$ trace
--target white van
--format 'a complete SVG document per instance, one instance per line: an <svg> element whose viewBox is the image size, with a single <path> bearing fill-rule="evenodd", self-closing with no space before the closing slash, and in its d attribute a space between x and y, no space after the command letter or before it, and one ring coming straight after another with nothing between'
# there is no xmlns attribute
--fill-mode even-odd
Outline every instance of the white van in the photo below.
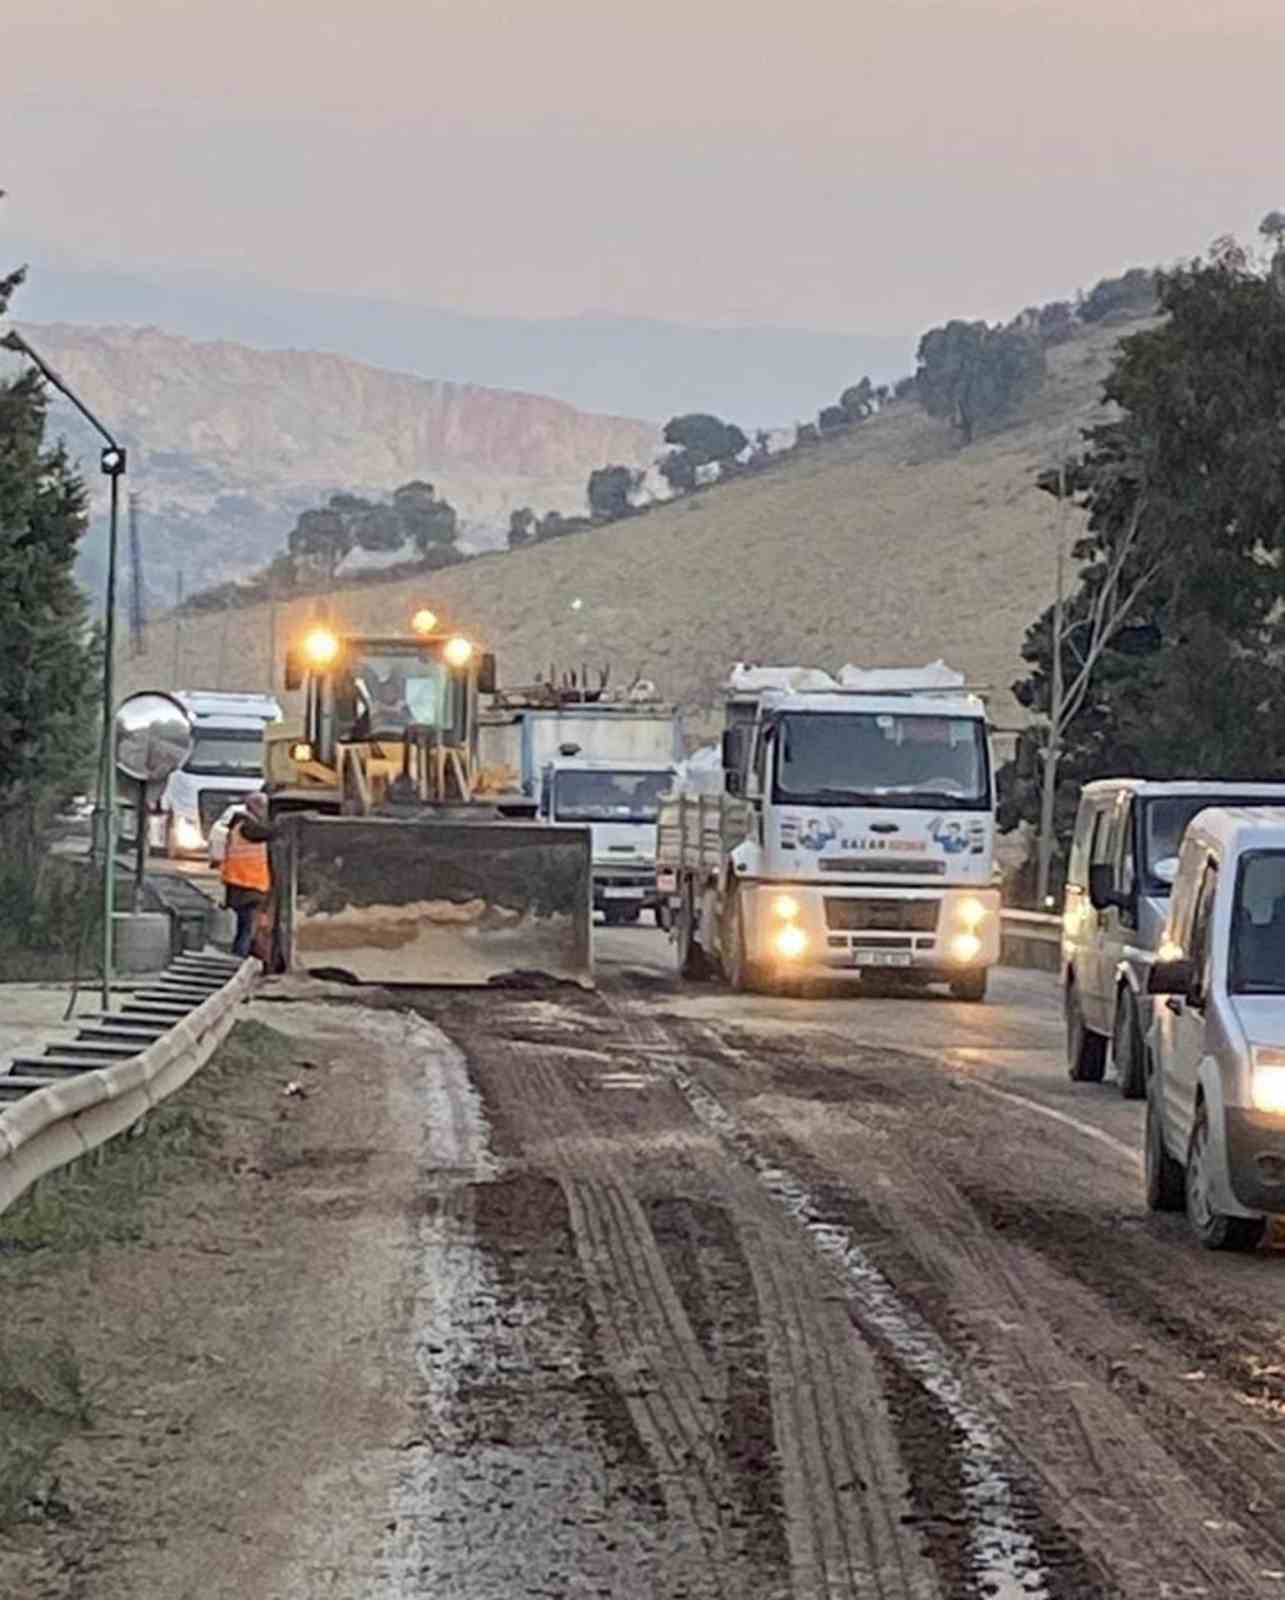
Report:
<svg viewBox="0 0 1285 1600"><path fill-rule="evenodd" d="M267 723L281 720L281 706L272 695L207 691L179 691L172 696L184 706L192 725L192 749L180 768L171 774L161 793L159 807L163 836L159 842L171 858L199 857L207 853L209 833L229 805L264 787L264 728Z"/></svg>
<svg viewBox="0 0 1285 1600"><path fill-rule="evenodd" d="M1182 847L1164 937L1149 975L1149 990L1158 999L1148 1045L1146 1195L1151 1210L1185 1210L1199 1242L1211 1249L1251 1249L1262 1239L1268 1214L1285 1212L1285 808L1221 807L1202 811L1188 826Z"/></svg>
<svg viewBox="0 0 1285 1600"><path fill-rule="evenodd" d="M1109 1043L1121 1095L1140 1099L1145 1092L1145 1041L1152 1011L1146 988L1148 970L1168 914L1170 889L1183 834L1192 817L1209 805L1285 803L1285 785L1130 779L1104 779L1086 785L1081 795L1068 869L1063 924L1061 963L1069 1074L1074 1081L1101 1082L1107 1066Z"/></svg>

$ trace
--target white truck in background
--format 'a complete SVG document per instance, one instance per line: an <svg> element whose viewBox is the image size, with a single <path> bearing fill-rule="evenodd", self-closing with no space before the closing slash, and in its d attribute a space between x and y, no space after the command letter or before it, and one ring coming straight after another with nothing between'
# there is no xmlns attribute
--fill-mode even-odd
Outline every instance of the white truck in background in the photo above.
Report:
<svg viewBox="0 0 1285 1600"><path fill-rule="evenodd" d="M772 989L798 979L894 973L905 981L945 982L958 1000L982 1001L1000 946L1000 895L994 883L994 769L985 704L940 661L919 669L843 669L836 678L818 669L735 667L728 684L723 746L680 765L674 792L660 806L657 854L661 892L669 897L682 973L694 978L720 967L736 989Z"/></svg>
<svg viewBox="0 0 1285 1600"><path fill-rule="evenodd" d="M192 722L192 749L182 766L171 775L162 789L151 842L174 859L205 856L210 832L227 807L264 787L264 727L282 718L281 706L273 695L208 691L173 691L173 698L181 704Z"/></svg>
<svg viewBox="0 0 1285 1600"><path fill-rule="evenodd" d="M590 826L592 841L593 905L608 925L637 924L642 911L650 910L663 921L657 890L656 859L656 825L661 797L672 785L676 768L672 761L588 761L573 755L559 757L547 765L542 776L540 815L553 826Z"/></svg>

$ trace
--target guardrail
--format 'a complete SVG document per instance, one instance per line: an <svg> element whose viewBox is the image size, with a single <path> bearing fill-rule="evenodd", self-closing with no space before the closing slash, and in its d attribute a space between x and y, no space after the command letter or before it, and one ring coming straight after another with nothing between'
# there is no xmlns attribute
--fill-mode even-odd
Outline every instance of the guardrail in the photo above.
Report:
<svg viewBox="0 0 1285 1600"><path fill-rule="evenodd" d="M0 1107L0 1213L49 1171L70 1164L127 1129L183 1085L205 1064L232 1026L237 1008L247 998L259 975L259 963L251 958L240 962L217 957L183 957L153 984L135 990L122 1010L101 1016L95 1028L82 1030L77 1040L48 1047L43 1057L19 1058L8 1073L0 1075L0 1098L11 1102Z"/></svg>
<svg viewBox="0 0 1285 1600"><path fill-rule="evenodd" d="M1004 910L1001 914L1001 963L1005 965L1056 972L1060 969L1062 922L1061 917L1044 913Z"/></svg>

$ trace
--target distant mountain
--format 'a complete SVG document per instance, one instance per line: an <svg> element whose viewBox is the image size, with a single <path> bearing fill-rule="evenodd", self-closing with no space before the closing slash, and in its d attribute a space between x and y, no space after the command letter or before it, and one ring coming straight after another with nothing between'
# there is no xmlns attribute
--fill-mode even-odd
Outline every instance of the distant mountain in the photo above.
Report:
<svg viewBox="0 0 1285 1600"><path fill-rule="evenodd" d="M659 431L644 421L586 413L544 396L422 379L315 352L267 351L225 341L202 343L149 329L39 325L24 318L19 324L41 354L108 423L130 452L127 488L142 495L141 526L147 586L158 598L172 599L180 572L188 592L259 568L282 549L298 512L340 489L379 496L414 478L430 479L460 512L462 538L481 545L497 541L514 506L583 512L588 473L606 462L645 465L659 448ZM104 483L97 471L98 442L71 409L62 402L51 410L51 423L85 464L87 481L101 509ZM96 515L85 545L82 577L98 588L105 568L103 517Z"/></svg>
<svg viewBox="0 0 1285 1600"><path fill-rule="evenodd" d="M679 411L706 410L732 418L746 427L773 426L808 418L864 374L887 382L913 369L915 340L911 335L854 335L773 327L713 328L600 316L547 320L471 316L399 302L286 290L262 283L167 272L132 273L67 264L34 247L5 241L0 263L26 260L33 269L15 310L32 321L155 326L195 339L230 339L256 347L322 350L421 376L552 395L585 410L664 420Z"/></svg>

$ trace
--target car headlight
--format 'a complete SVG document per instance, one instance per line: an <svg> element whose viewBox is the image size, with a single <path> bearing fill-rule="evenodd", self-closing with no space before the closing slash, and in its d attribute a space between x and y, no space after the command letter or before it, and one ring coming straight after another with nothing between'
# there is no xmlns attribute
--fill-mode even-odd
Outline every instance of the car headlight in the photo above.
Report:
<svg viewBox="0 0 1285 1600"><path fill-rule="evenodd" d="M965 964L975 960L982 950L982 941L974 933L962 933L953 939L950 946L950 951L954 960Z"/></svg>
<svg viewBox="0 0 1285 1600"><path fill-rule="evenodd" d="M1251 1102L1256 1110L1285 1116L1285 1049L1271 1046L1253 1046L1252 1054Z"/></svg>
<svg viewBox="0 0 1285 1600"><path fill-rule="evenodd" d="M798 920L800 913L800 905L796 898L789 894L780 894L775 897L772 903L772 911L774 916L785 922L793 922Z"/></svg>
<svg viewBox="0 0 1285 1600"><path fill-rule="evenodd" d="M976 897L969 897L957 903L955 910L957 920L963 927L971 932L976 930L985 919L988 913L987 905Z"/></svg>
<svg viewBox="0 0 1285 1600"><path fill-rule="evenodd" d="M181 848L192 849L200 849L204 843L204 838L199 824L191 819L180 816L175 820L175 837L177 845Z"/></svg>
<svg viewBox="0 0 1285 1600"><path fill-rule="evenodd" d="M788 923L777 931L774 937L774 946L778 955L789 960L797 959L803 955L807 948L807 938L803 930L793 923Z"/></svg>

